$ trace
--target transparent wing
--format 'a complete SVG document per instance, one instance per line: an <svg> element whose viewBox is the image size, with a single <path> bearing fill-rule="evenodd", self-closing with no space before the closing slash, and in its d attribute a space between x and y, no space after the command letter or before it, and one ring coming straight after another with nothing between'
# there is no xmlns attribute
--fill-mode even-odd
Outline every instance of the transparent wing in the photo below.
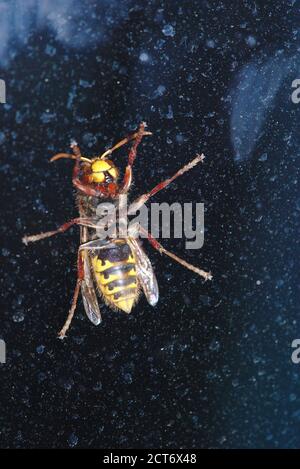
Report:
<svg viewBox="0 0 300 469"><path fill-rule="evenodd" d="M151 263L149 259L138 242L135 238L128 238L127 241L131 248L136 261L137 277L141 285L145 295L149 304L153 306L157 303L159 297L159 293L157 281Z"/></svg>
<svg viewBox="0 0 300 469"><path fill-rule="evenodd" d="M87 315L91 322L96 325L99 325L102 320L95 289L94 284L93 276L91 270L91 261L88 252L82 252L84 269L84 279L81 284L81 290L84 307Z"/></svg>
<svg viewBox="0 0 300 469"><path fill-rule="evenodd" d="M81 290L84 307L87 315L91 322L96 325L99 325L102 320L95 289L92 269L90 256L88 251L82 251L81 254L83 262L84 274L84 279L81 284ZM81 243L86 243L89 239L87 227L83 226L81 228Z"/></svg>

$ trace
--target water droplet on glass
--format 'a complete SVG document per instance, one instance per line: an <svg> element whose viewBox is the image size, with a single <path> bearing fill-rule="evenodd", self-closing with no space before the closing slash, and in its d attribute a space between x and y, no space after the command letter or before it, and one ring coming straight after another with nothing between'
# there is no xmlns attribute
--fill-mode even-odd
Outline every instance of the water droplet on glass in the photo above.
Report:
<svg viewBox="0 0 300 469"><path fill-rule="evenodd" d="M175 35L175 28L170 24L168 24L164 26L162 30L163 34L168 37L174 37Z"/></svg>
<svg viewBox="0 0 300 469"><path fill-rule="evenodd" d="M13 321L16 323L22 322L24 319L24 314L21 312L16 312L12 317Z"/></svg>
<svg viewBox="0 0 300 469"><path fill-rule="evenodd" d="M77 434L76 436L73 432L69 437L68 439L68 443L70 447L75 447L78 443L78 439Z"/></svg>
<svg viewBox="0 0 300 469"><path fill-rule="evenodd" d="M257 159L262 162L266 161L268 157L267 153L264 153Z"/></svg>

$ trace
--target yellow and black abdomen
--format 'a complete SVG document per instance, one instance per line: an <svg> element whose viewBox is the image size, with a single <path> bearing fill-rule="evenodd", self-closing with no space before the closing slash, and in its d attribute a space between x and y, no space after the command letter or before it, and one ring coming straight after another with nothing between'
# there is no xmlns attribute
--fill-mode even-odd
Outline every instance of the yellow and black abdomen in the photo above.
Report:
<svg viewBox="0 0 300 469"><path fill-rule="evenodd" d="M136 273L136 264L129 245L123 240L116 240L105 247L98 251L96 256L92 258L93 267L97 283L106 303L110 306L124 311L130 313L133 306L137 300L139 294L138 283Z"/></svg>

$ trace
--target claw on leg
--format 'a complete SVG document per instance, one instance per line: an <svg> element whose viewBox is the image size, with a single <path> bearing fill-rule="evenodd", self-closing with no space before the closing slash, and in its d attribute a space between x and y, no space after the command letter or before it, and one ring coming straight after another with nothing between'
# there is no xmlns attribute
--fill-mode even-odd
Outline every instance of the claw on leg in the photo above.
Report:
<svg viewBox="0 0 300 469"><path fill-rule="evenodd" d="M127 165L125 171L125 173L121 187L121 193L125 193L129 190L132 183L132 168L137 155L137 149L142 140L143 136L148 135L152 135L151 132L144 131L147 125L145 122L141 122L141 123L138 130L134 135L134 142L129 152Z"/></svg>
<svg viewBox="0 0 300 469"><path fill-rule="evenodd" d="M198 154L195 158L187 164L181 168L171 177L163 181L158 184L149 192L142 195L135 200L129 207L128 211L129 215L134 214L153 196L163 189L170 185L175 179L190 170L199 163L204 161L205 157L204 154Z"/></svg>
<svg viewBox="0 0 300 469"><path fill-rule="evenodd" d="M97 228L95 222L96 221L91 218L77 218L67 222L62 225L56 230L54 230L33 235L28 236L26 235L22 238L22 242L26 245L31 242L35 242L55 235L60 233L64 233L66 231L72 226L76 224L77 225L85 226L93 228Z"/></svg>
<svg viewBox="0 0 300 469"><path fill-rule="evenodd" d="M53 230L53 231L46 232L34 235L30 235L30 236L25 235L22 239L22 241L26 246L31 242L35 242L48 237L55 235L57 232L57 230Z"/></svg>
<svg viewBox="0 0 300 469"><path fill-rule="evenodd" d="M77 280L75 289L72 301L71 307L68 314L67 318L63 327L58 334L58 338L63 339L65 338L67 330L68 330L72 321L76 308L79 294L82 281L84 280L84 269L82 257L80 251L81 250L78 250L77 261Z"/></svg>
<svg viewBox="0 0 300 469"><path fill-rule="evenodd" d="M73 318L76 309L79 293L82 280L81 278L78 278L77 281L73 297L72 304L65 323L63 327L58 334L58 338L60 339L64 339L66 335L66 333L69 328Z"/></svg>
<svg viewBox="0 0 300 469"><path fill-rule="evenodd" d="M145 131L146 126L147 126L145 122L142 122L138 131L131 135L123 139L111 148L105 151L99 158L103 159L110 155L116 150L118 149L132 140L138 139L142 137L143 136L152 135L152 133L148 131Z"/></svg>
<svg viewBox="0 0 300 469"><path fill-rule="evenodd" d="M140 230L141 234L145 235L148 240L152 246L162 254L164 254L171 258L186 268L192 271L205 279L205 281L210 280L213 278L211 272L207 272L189 263L183 259L179 257L173 253L167 250L149 233L141 227L140 226Z"/></svg>

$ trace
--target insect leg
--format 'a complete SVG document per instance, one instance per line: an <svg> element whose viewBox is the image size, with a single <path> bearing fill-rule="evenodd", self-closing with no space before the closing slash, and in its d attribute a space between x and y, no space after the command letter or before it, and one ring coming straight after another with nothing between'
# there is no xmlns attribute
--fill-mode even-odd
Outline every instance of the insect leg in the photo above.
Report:
<svg viewBox="0 0 300 469"><path fill-rule="evenodd" d="M77 265L77 278L76 285L72 301L71 307L68 314L67 318L63 327L58 334L59 339L64 339L66 333L69 328L73 318L76 308L81 284L84 278L84 270L83 263L81 255L80 250L78 250Z"/></svg>
<svg viewBox="0 0 300 469"><path fill-rule="evenodd" d="M82 182L79 177L80 173L80 168L81 170L80 163L82 157L79 146L78 146L75 141L74 143L70 145L76 158L76 162L73 169L72 182L75 187L89 196L99 196L99 193L91 184Z"/></svg>
<svg viewBox="0 0 300 469"><path fill-rule="evenodd" d="M82 182L80 179L80 172L81 168L80 163L82 161L89 161L91 164L91 160L85 159L87 158L82 157L80 149L76 142L71 143L71 147L75 156L76 163L75 164L73 169L72 180L73 185L79 190L85 193L86 195L91 196L99 196L99 191L95 188L91 184Z"/></svg>
<svg viewBox="0 0 300 469"><path fill-rule="evenodd" d="M93 250L102 249L104 246L102 240L97 239L83 244L79 247L78 251L77 266L78 264L77 273L77 280L71 307L64 325L60 332L58 334L59 339L64 339L66 333L69 328L73 318L75 312L81 285L84 280L84 265L82 255L82 250Z"/></svg>
<svg viewBox="0 0 300 469"><path fill-rule="evenodd" d="M145 235L148 240L154 249L158 250L161 254L164 254L171 258L188 269L201 276L206 280L212 280L212 276L210 272L207 272L187 262L176 255L167 250L149 233L141 227L140 228L140 233Z"/></svg>
<svg viewBox="0 0 300 469"><path fill-rule="evenodd" d="M45 238L47 238L66 231L72 226L75 224L80 225L81 225L93 228L97 228L97 227L94 222L93 224L93 219L85 218L76 218L67 222L62 225L56 230L54 230L33 235L28 236L26 235L22 238L22 242L27 245L30 242L35 242Z"/></svg>
<svg viewBox="0 0 300 469"><path fill-rule="evenodd" d="M129 142L130 141L136 139L140 136L140 129L135 133L123 139L111 148L105 151L100 157L102 159L106 158L109 155L114 151L118 149ZM152 133L147 131L143 131L143 135L152 135ZM144 124L143 122L141 125Z"/></svg>
<svg viewBox="0 0 300 469"><path fill-rule="evenodd" d="M50 162L53 162L63 158L76 160L76 162L73 170L72 181L75 187L83 192L87 195L92 196L99 196L99 192L94 188L93 188L91 184L81 182L79 177L80 171L80 162L91 163L92 161L87 158L82 156L80 149L76 142L72 142L71 147L73 151L73 154L65 153L61 153L57 154L50 159Z"/></svg>
<svg viewBox="0 0 300 469"><path fill-rule="evenodd" d="M178 177L182 175L191 169L195 166L200 162L203 162L204 158L205 158L203 154L198 155L190 162L177 171L172 177L165 180L156 185L152 190L144 194L134 201L130 206L128 212L130 214L135 214L137 210L149 200L149 198L153 196L160 191L165 188L170 184Z"/></svg>
<svg viewBox="0 0 300 469"><path fill-rule="evenodd" d="M94 239L96 240L89 241L82 244L81 244L79 249L80 251L87 250L98 250L109 247L113 244L112 243L108 243L104 240L98 239Z"/></svg>
<svg viewBox="0 0 300 469"><path fill-rule="evenodd" d="M144 135L151 135L151 133L149 132L145 132L146 124L145 122L142 122L139 127L138 131L135 135L135 140L129 152L127 166L126 166L124 178L121 187L121 191L122 193L126 193L129 189L131 185L132 181L132 167L134 162L137 155L137 148L141 141Z"/></svg>

